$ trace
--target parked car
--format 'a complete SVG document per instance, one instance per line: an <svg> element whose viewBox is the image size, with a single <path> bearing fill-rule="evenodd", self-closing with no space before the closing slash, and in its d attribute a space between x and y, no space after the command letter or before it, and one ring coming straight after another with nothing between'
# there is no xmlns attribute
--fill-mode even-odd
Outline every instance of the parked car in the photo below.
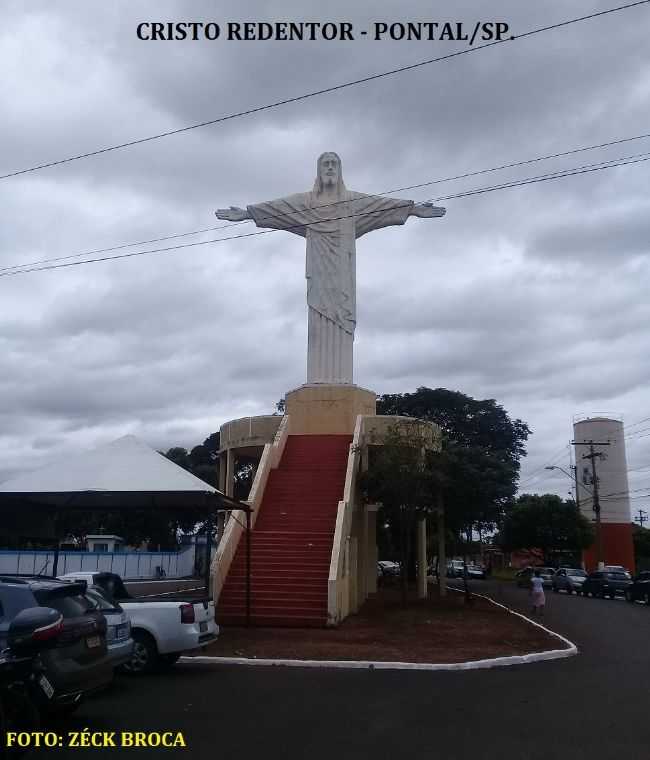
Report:
<svg viewBox="0 0 650 760"><path fill-rule="evenodd" d="M609 597L613 600L617 594L625 594L626 590L631 586L632 582L626 573L622 572L610 572L602 570L590 573L584 582L581 591L583 595L602 598Z"/></svg>
<svg viewBox="0 0 650 760"><path fill-rule="evenodd" d="M484 567L477 565L467 565L467 574L469 578L486 579L486 572Z"/></svg>
<svg viewBox="0 0 650 760"><path fill-rule="evenodd" d="M447 577L451 578L460 577L462 578L464 574L464 564L462 560L452 560L447 563Z"/></svg>
<svg viewBox="0 0 650 760"><path fill-rule="evenodd" d="M400 572L400 565L398 562L388 561L377 561L377 569L378 577L392 577L399 576Z"/></svg>
<svg viewBox="0 0 650 760"><path fill-rule="evenodd" d="M109 599L117 601L126 614L131 624L131 633L134 643L132 658L122 666L127 671L136 674L148 672L160 666L172 666L183 652L205 647L218 638L219 628L216 623L214 602L208 599L196 600L140 599L131 597L119 575L107 572L79 572L63 575L62 579L70 581L84 581L88 584L102 588Z"/></svg>
<svg viewBox="0 0 650 760"><path fill-rule="evenodd" d="M63 625L57 641L57 646L41 653L40 658L43 665L45 679L52 689L50 704L55 712L71 712L86 694L106 686L113 678L113 667L108 654L106 642L106 618L93 605L85 595L86 583L66 583L53 578L34 576L0 576L0 650L8 647L8 636L11 623L21 611L39 607L47 607L58 611L63 617Z"/></svg>
<svg viewBox="0 0 650 760"><path fill-rule="evenodd" d="M625 597L628 602L633 602L639 600L644 602L645 604L650 605L650 571L644 571L639 574L625 591Z"/></svg>
<svg viewBox="0 0 650 760"><path fill-rule="evenodd" d="M626 574L629 580L633 580L631 574L625 567L621 566L614 566L608 565L604 567L604 571L613 572L620 572Z"/></svg>
<svg viewBox="0 0 650 760"><path fill-rule="evenodd" d="M576 593L580 593L584 582L587 577L587 573L583 570L579 568L566 568L564 567L557 570L552 579L552 587L554 592L565 591L569 594Z"/></svg>
<svg viewBox="0 0 650 760"><path fill-rule="evenodd" d="M529 566L517 572L515 577L517 586L527 588L529 588L531 584L531 579L536 571L539 571L545 588L551 588L553 579L556 569L548 567L535 567Z"/></svg>
<svg viewBox="0 0 650 760"><path fill-rule="evenodd" d="M93 605L106 617L107 627L106 637L108 653L114 668L126 663L132 658L134 647L134 641L131 635L131 624L127 615L118 602L110 599L99 586L89 586L86 590L86 595Z"/></svg>

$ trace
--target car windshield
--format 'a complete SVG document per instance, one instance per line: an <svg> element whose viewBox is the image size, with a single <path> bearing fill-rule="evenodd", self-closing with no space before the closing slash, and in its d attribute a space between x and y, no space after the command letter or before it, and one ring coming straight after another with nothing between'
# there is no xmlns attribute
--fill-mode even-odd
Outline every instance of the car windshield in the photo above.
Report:
<svg viewBox="0 0 650 760"><path fill-rule="evenodd" d="M96 609L106 612L108 611L121 612L121 608L117 602L111 601L101 592L101 590L95 587L96 588L88 588L86 592L86 596Z"/></svg>
<svg viewBox="0 0 650 760"><path fill-rule="evenodd" d="M80 617L86 614L94 608L93 604L85 596L79 595L66 595L56 594L58 595L41 596L39 600L42 606L53 608L61 613L64 618Z"/></svg>

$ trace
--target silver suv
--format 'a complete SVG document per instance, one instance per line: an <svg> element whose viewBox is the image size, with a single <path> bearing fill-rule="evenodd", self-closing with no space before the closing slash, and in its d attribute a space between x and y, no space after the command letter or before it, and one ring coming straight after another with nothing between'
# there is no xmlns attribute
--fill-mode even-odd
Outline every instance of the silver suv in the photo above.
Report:
<svg viewBox="0 0 650 760"><path fill-rule="evenodd" d="M587 577L587 573L583 570L578 568L560 568L554 575L552 581L552 587L554 592L565 591L569 594L581 592L583 583Z"/></svg>

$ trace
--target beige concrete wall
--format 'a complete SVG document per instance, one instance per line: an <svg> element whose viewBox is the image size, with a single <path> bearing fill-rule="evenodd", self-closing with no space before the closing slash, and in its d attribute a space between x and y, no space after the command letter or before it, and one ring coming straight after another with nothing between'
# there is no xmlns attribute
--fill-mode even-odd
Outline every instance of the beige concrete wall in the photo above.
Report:
<svg viewBox="0 0 650 760"><path fill-rule="evenodd" d="M220 451L236 448L243 448L251 446L262 447L268 443L272 443L283 418L278 415L261 415L263 416L248 417L232 420L223 424L220 429Z"/></svg>
<svg viewBox="0 0 650 760"><path fill-rule="evenodd" d="M286 394L286 413L290 418L290 435L344 434L352 436L358 415L376 415L376 393L356 386L315 384L302 386Z"/></svg>
<svg viewBox="0 0 650 760"><path fill-rule="evenodd" d="M434 423L409 417L383 415L365 416L362 422L362 445L382 445L389 431L397 427L406 437L411 433L424 441L427 448L438 449L440 445L441 433L439 426Z"/></svg>

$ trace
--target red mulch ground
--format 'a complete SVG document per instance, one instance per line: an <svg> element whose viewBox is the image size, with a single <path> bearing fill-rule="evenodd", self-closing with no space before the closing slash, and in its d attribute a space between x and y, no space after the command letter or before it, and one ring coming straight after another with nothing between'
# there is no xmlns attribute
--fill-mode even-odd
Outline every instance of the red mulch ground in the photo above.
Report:
<svg viewBox="0 0 650 760"><path fill-rule="evenodd" d="M350 616L337 628L324 629L256 628L222 627L219 640L201 652L208 655L265 658L330 660L364 660L439 663L448 663L530 653L563 648L562 642L485 600L475 597L470 605L466 604L462 594L451 592L446 599L438 598L436 589L430 586L430 599L418 601L412 599L404 609L397 589L383 589L376 597L369 599L358 614Z"/></svg>

